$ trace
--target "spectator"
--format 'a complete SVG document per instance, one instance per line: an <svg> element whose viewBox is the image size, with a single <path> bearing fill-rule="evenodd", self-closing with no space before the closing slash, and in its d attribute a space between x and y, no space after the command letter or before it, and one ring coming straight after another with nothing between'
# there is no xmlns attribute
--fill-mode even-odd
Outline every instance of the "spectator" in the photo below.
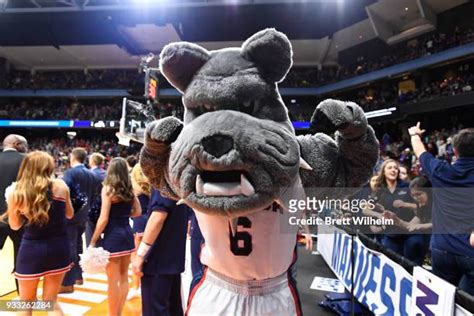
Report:
<svg viewBox="0 0 474 316"><path fill-rule="evenodd" d="M455 163L451 164L444 160L437 159L426 150L421 138L425 131L420 128L420 123L409 129L412 145L416 156L420 159L423 170L428 176L434 188L432 213L433 221L433 231L431 247L433 272L437 275L470 294L474 296L474 250L470 245L469 240L470 234L473 230L472 204L473 206L472 191L474 184L474 129L464 129L454 136L453 141L454 152L457 159Z"/></svg>
<svg viewBox="0 0 474 316"><path fill-rule="evenodd" d="M378 189L377 186L377 175L372 177L367 185L363 187L356 197L356 198L360 200L364 199L365 200L370 200L374 202L372 203L377 203L378 199L377 194ZM368 205L362 210L362 215L380 219L383 217L382 213L383 211L381 207L376 205L375 209L371 209ZM368 233L371 234L376 234L372 237L377 241L381 243L383 239L383 231L385 228L381 226L370 226Z"/></svg>
<svg viewBox="0 0 474 316"><path fill-rule="evenodd" d="M443 136L442 136L438 139L438 143L437 145L438 149L438 153L437 158L443 159L447 159L446 142L446 138Z"/></svg>
<svg viewBox="0 0 474 316"><path fill-rule="evenodd" d="M399 163L393 159L389 159L384 162L380 171L375 180L374 186L377 190L378 203L376 205L377 209L382 212L384 217L394 217L393 214L404 221L409 222L413 219L415 204L411 203L412 201L408 191L408 185L399 179ZM406 257L410 256L409 249L409 244L407 241L407 236L403 230L398 227L387 227L382 242L385 247Z"/></svg>
<svg viewBox="0 0 474 316"><path fill-rule="evenodd" d="M105 179L106 175L106 171L103 167L104 162L105 158L102 154L98 153L93 153L89 158L89 164L91 171L93 171L99 178L101 182Z"/></svg>
<svg viewBox="0 0 474 316"><path fill-rule="evenodd" d="M401 219L395 214L386 211L385 216L394 220L396 226L404 230L407 235L405 239L403 256L420 266L422 265L426 254L429 248L430 239L431 235L430 234L432 226L431 219L431 207L432 203L431 194L431 184L425 177L418 177L410 182L410 193L416 202L415 216L408 222ZM401 201L399 203L402 207L411 208L412 204Z"/></svg>
<svg viewBox="0 0 474 316"><path fill-rule="evenodd" d="M412 169L410 169L406 166L402 164L399 167L399 179L404 182L406 183L410 182L411 178L410 171Z"/></svg>
<svg viewBox="0 0 474 316"><path fill-rule="evenodd" d="M412 165L412 154L410 148L405 148L402 152L399 159L400 163L404 166L407 171L407 177L408 175L408 170L410 170ZM406 182L408 182L404 179L401 179Z"/></svg>

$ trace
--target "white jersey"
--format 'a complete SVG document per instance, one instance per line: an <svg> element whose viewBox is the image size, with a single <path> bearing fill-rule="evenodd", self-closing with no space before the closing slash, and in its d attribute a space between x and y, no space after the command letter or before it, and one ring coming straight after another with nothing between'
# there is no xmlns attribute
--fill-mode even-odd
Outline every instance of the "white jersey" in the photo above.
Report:
<svg viewBox="0 0 474 316"><path fill-rule="evenodd" d="M261 280L276 277L287 271L293 261L298 227L290 225L288 219L290 215L275 203L265 209L243 217L239 217L236 235L232 235L228 217L209 215L197 211L195 212L205 243L202 249L200 257L202 263L212 269L231 278L239 280ZM290 214L294 216L298 214Z"/></svg>

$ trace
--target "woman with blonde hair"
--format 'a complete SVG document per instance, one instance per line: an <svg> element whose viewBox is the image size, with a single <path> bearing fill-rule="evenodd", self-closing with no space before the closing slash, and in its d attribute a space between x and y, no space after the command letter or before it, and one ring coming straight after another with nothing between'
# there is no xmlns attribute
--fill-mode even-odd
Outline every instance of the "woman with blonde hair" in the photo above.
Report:
<svg viewBox="0 0 474 316"><path fill-rule="evenodd" d="M39 280L43 277L43 288L42 299L46 301L52 301L54 305L54 314L63 315L59 305L55 303L65 273L71 269L71 259L69 245L66 230L66 219L71 219L74 215L68 187L62 180L53 178L54 166L53 158L47 152L35 151L28 154L21 164L16 184L6 193L8 208L7 212L9 225L12 229L17 230L24 226L24 232L17 257L17 264L15 274L19 284L20 300L33 301L37 299L37 291ZM26 315L31 315L31 311L27 311Z"/></svg>
<svg viewBox="0 0 474 316"><path fill-rule="evenodd" d="M136 217L141 215L141 208L140 203L134 193L129 175L126 161L122 158L114 158L109 165L101 193L102 203L100 215L93 235L89 246L94 247L99 237L103 234L102 247L110 253L109 263L106 268L106 272L108 280L108 295L109 315L121 315L126 300L129 287L128 280L128 269L130 262L130 255L135 249L133 233L129 223L130 217Z"/></svg>
<svg viewBox="0 0 474 316"><path fill-rule="evenodd" d="M138 199L140 203L142 210L142 215L138 217L133 218L133 225L132 230L134 234L134 240L136 249L142 240L146 225L148 220L148 216L147 211L151 195L152 187L147 177L143 173L140 164L137 164L132 168L131 175L132 184L134 192ZM132 284L133 288L128 293L127 299L131 299L137 297L139 297L141 292L140 287L140 279L141 278L134 274L132 276ZM135 251L132 255L132 261L136 253Z"/></svg>

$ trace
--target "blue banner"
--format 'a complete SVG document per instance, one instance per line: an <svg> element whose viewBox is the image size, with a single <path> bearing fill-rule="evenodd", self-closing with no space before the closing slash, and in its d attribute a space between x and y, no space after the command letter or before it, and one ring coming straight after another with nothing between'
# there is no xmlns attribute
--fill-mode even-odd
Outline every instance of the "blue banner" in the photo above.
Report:
<svg viewBox="0 0 474 316"><path fill-rule="evenodd" d="M412 298L413 286L418 290L421 284L401 266L384 255L365 246L357 237L353 238L343 231L332 226L320 225L318 229L318 237L317 248L329 266L349 292L354 284L354 297L376 315L412 315ZM435 299L426 300L426 290L420 299L415 295L415 305L422 310L431 310L435 307L445 309L450 308L455 310L455 315L472 315L459 305L440 300L438 295ZM355 269L352 276L352 265L353 261ZM355 249L351 258L352 248ZM450 306L443 306L443 304L450 304Z"/></svg>

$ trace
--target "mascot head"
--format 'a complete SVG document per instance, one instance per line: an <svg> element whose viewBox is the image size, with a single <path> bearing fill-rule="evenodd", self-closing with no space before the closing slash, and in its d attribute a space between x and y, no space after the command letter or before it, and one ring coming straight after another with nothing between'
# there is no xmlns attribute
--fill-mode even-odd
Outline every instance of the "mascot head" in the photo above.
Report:
<svg viewBox="0 0 474 316"><path fill-rule="evenodd" d="M168 195L182 200L193 208L206 213L234 217L250 213L268 206L278 199L280 190L291 185L299 175L300 161L300 150L287 110L277 89L277 83L283 80L292 65L292 48L287 36L273 29L266 29L247 39L240 48L229 48L213 51L209 51L195 44L183 42L168 44L160 54L160 70L167 80L183 94L183 103L185 107L184 122L182 129L169 124L160 128L174 130L173 135L168 141L170 148L165 177Z"/></svg>
<svg viewBox="0 0 474 316"><path fill-rule="evenodd" d="M277 84L283 80L292 64L292 49L287 36L273 29L267 29L257 33L244 42L241 47L210 51L194 44L182 42L169 44L163 50L160 57L161 72L183 95L183 103L185 107L184 123L173 117L167 117L151 123L147 128L144 147L141 152L140 165L152 184L164 195L187 204L195 210L209 214L227 216L232 219L264 209L276 202L284 209L288 208L290 199L304 199L309 188L356 188L365 183L370 176L378 156L378 143L362 109L355 103L328 99L316 106L311 122L319 133L296 137L285 106L278 91ZM342 196L344 192L336 189L335 196ZM334 139L327 134L334 134Z"/></svg>

